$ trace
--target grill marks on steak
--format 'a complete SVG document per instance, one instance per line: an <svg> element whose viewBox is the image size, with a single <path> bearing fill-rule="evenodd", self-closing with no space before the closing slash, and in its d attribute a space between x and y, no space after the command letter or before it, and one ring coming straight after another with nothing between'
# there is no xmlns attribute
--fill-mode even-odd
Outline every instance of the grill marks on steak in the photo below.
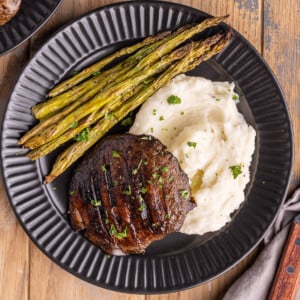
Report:
<svg viewBox="0 0 300 300"><path fill-rule="evenodd" d="M70 200L69 211L73 228L78 231L82 230L85 236L93 243L101 248L107 253L112 254L116 248L125 253L142 253L151 242L162 238L168 233L179 230L182 225L186 215L195 205L190 196L191 192L187 175L182 170L177 160L160 141L150 136L138 136L126 134L106 138L99 144L83 159L73 174L70 187Z"/></svg>

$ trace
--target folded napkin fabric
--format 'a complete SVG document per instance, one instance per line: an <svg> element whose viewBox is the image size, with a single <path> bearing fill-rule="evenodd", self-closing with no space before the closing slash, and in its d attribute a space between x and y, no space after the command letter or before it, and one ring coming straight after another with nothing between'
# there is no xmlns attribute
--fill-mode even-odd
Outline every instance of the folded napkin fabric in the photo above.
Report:
<svg viewBox="0 0 300 300"><path fill-rule="evenodd" d="M294 193L292 197L284 203L273 225L266 234L264 238L264 248L252 266L238 279L232 285L224 296L223 300L266 300L270 291L273 282L289 231L290 225L296 215L300 213L300 187ZM296 299L300 300L298 292ZM289 299L282 299L285 300L291 300Z"/></svg>

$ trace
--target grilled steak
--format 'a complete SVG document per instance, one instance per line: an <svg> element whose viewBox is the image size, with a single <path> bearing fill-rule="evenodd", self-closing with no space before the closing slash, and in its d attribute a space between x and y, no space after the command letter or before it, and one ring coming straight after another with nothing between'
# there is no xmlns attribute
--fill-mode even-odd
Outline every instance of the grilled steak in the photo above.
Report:
<svg viewBox="0 0 300 300"><path fill-rule="evenodd" d="M0 26L4 24L10 20L11 18L15 16L19 9L21 4L21 0L0 0Z"/></svg>
<svg viewBox="0 0 300 300"><path fill-rule="evenodd" d="M69 212L72 226L76 231L81 231L93 243L109 254L114 254L116 250L120 250L124 253L142 253L152 241L161 239L167 234L180 229L187 213L196 205L191 195L188 177L182 170L177 160L160 141L151 136L124 134L109 137L103 140L91 152L87 154L75 170L71 179L70 190Z"/></svg>

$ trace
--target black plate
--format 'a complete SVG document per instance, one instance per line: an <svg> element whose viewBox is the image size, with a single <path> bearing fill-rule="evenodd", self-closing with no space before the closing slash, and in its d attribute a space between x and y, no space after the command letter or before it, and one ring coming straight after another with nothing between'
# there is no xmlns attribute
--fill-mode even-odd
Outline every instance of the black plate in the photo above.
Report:
<svg viewBox="0 0 300 300"><path fill-rule="evenodd" d="M21 43L27 39L44 24L53 13L58 6L62 0L41 0L37 1L29 0L22 0L20 9L16 15L7 23L0 27L0 55L1 55L13 49Z"/></svg>
<svg viewBox="0 0 300 300"><path fill-rule="evenodd" d="M246 189L246 200L234 216L232 222L217 232L200 236L196 235L190 236L178 233L172 234L162 241L156 242L150 246L145 255L133 255L122 257L108 257L83 237L72 230L66 214L67 208L67 187L71 169L51 185L46 186L42 184L42 178L47 174L54 159L54 154L32 163L20 152L17 141L21 134L35 123L29 111L33 105L43 100L51 87L75 69L79 69L125 45L132 43L144 37L166 29L174 29L183 24L200 21L209 15L191 8L164 2L132 1L101 8L88 14L64 28L45 44L30 62L20 77L11 96L3 125L2 138L2 158L4 176L10 201L20 222L30 237L45 254L69 272L96 285L115 290L136 293L151 293L168 292L188 288L205 282L221 274L239 261L259 242L274 219L286 194L293 158L293 144L290 120L283 96L274 77L263 60L248 42L237 33L226 50L216 57L196 68L191 74L204 76L216 80L234 80L241 98L239 108L249 122L257 130L256 149L251 168L251 180Z"/></svg>

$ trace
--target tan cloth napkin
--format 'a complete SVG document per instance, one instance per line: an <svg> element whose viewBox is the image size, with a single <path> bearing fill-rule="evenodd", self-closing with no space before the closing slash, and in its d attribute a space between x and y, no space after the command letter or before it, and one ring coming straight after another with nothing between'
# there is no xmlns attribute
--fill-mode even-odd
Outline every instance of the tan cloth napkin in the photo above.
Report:
<svg viewBox="0 0 300 300"><path fill-rule="evenodd" d="M264 300L268 298L268 295L272 285L275 275L289 231L290 224L296 215L300 213L300 187L294 193L292 197L284 203L274 224L270 229L265 236L264 241L265 247L251 267L238 279L234 282L225 295L224 300ZM299 291L295 299L300 300Z"/></svg>

